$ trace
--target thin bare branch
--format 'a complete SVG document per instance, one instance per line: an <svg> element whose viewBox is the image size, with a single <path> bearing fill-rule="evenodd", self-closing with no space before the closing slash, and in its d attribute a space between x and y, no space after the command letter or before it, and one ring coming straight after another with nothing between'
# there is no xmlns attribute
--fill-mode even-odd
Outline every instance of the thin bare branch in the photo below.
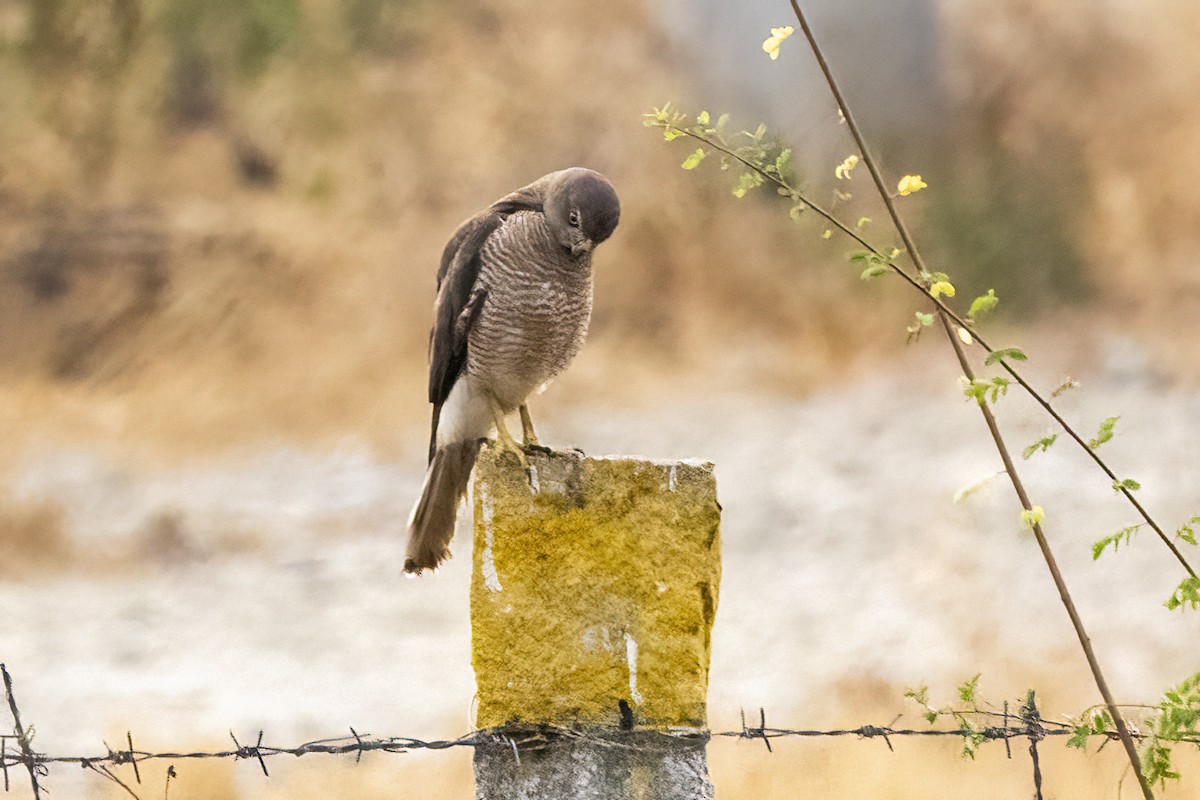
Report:
<svg viewBox="0 0 1200 800"><path fill-rule="evenodd" d="M1097 686L1113 720L1146 800L1154 800L1153 792L1143 772L1137 750L1119 709L1112 696L1081 619L1038 520L1034 517L1031 526L1040 549L1076 633ZM882 200L914 263L921 274L927 274L922 257L882 178L882 174L861 133L830 69L812 30L797 0L789 0L794 12L822 72L868 167ZM1033 508L991 410L985 401L979 401L978 405L1022 506L1028 513ZM939 317L965 376L971 381L975 380L974 372L946 313L939 309ZM1184 565L1191 574L1195 574L1185 560Z"/></svg>
<svg viewBox="0 0 1200 800"><path fill-rule="evenodd" d="M1114 700L1081 618L1046 538L1040 522L1034 518L1031 525L1035 538L1078 639L1095 682L1107 709L1111 716L1147 800L1153 800L1154 795L1143 773L1139 755L1119 707ZM1013 462L990 407L984 400L978 404L992 438L1023 509L1032 515L1034 507ZM938 315L955 353L964 374L969 381L975 381L975 374L962 345L946 316Z"/></svg>

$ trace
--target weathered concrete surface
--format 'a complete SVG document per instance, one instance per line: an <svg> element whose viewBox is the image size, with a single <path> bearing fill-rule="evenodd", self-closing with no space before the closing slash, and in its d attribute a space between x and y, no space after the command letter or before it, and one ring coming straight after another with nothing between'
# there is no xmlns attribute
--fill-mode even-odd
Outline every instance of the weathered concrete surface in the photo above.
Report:
<svg viewBox="0 0 1200 800"><path fill-rule="evenodd" d="M502 739L478 746L475 753L476 800L710 800L715 796L709 778L703 740L681 740L660 732L640 732L605 741L559 736L536 748L513 744Z"/></svg>
<svg viewBox="0 0 1200 800"><path fill-rule="evenodd" d="M475 538L472 591L473 659L478 689L477 728L523 723L569 726L705 727L711 625L718 599L720 509L710 462L653 462L629 458L588 458L577 452L531 453L529 477L512 455L485 448L477 464L474 488Z"/></svg>

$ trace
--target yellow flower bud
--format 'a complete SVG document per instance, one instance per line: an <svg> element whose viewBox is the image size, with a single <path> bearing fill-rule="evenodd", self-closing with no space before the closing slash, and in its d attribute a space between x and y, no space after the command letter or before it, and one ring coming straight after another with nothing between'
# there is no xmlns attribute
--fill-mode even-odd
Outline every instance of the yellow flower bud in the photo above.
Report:
<svg viewBox="0 0 1200 800"><path fill-rule="evenodd" d="M790 26L785 26L781 27L776 27L771 29L771 36L766 39L762 45L762 49L769 55L772 60L776 60L779 55L779 49L782 42L794 33L794 28Z"/></svg>
<svg viewBox="0 0 1200 800"><path fill-rule="evenodd" d="M922 180L920 175L906 175L899 181L898 188L899 195L905 196L927 187L927 184Z"/></svg>

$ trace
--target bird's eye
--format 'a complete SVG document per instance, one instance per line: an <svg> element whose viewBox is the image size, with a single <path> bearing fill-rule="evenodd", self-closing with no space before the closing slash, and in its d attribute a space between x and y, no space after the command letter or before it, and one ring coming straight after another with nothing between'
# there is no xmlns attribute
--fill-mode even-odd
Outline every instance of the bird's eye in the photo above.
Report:
<svg viewBox="0 0 1200 800"><path fill-rule="evenodd" d="M581 224L581 213L576 209L574 209L569 212L568 219L570 226L578 228Z"/></svg>

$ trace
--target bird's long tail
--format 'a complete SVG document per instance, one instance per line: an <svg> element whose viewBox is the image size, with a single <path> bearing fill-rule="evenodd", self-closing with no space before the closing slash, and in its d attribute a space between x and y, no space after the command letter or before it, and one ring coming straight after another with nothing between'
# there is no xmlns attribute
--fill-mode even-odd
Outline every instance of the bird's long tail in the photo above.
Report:
<svg viewBox="0 0 1200 800"><path fill-rule="evenodd" d="M466 491L470 475L480 448L480 439L472 439L467 441L448 443L438 448L430 461L421 494L410 516L408 526L408 541L404 568L406 572L418 574L424 570L435 568L449 556L449 544L453 537L458 506Z"/></svg>

